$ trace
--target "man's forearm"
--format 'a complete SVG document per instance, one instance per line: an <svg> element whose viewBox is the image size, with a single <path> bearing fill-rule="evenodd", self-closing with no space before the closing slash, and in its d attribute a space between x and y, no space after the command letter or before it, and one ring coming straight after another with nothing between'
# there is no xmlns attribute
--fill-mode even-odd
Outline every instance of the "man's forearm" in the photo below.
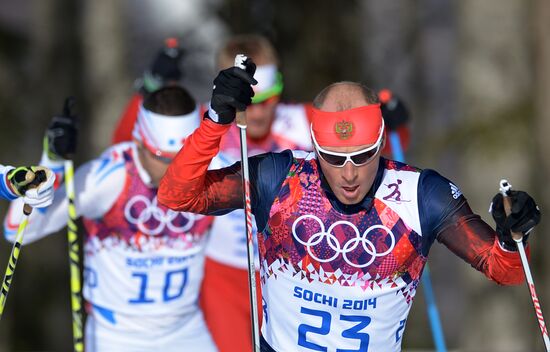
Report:
<svg viewBox="0 0 550 352"><path fill-rule="evenodd" d="M201 213L208 213L217 210L217 207L224 208L231 206L238 206L242 201L240 177L237 170L230 168L212 171L207 173L208 167L211 161L218 152L221 139L231 125L220 125L205 118L199 128L186 139L184 146L171 164L161 181L158 192L158 201L174 210Z"/></svg>
<svg viewBox="0 0 550 352"><path fill-rule="evenodd" d="M482 272L490 279L500 284L507 285L516 285L524 282L524 276L518 252L510 252L502 249L496 236L496 232L477 215L472 213L466 214L466 209L461 209L463 214L457 216L452 222L453 224L444 228L438 235L438 240L446 246L457 255L477 269ZM470 209L465 204L465 208Z"/></svg>

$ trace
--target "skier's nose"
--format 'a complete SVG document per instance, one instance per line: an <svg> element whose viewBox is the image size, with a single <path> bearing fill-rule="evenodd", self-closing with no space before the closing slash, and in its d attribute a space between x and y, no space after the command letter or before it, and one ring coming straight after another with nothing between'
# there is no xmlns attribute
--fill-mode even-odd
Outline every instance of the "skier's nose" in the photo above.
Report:
<svg viewBox="0 0 550 352"><path fill-rule="evenodd" d="M354 165L348 160L342 168L342 172L341 174L344 181L348 183L352 183L357 177L358 173L357 172L357 167Z"/></svg>

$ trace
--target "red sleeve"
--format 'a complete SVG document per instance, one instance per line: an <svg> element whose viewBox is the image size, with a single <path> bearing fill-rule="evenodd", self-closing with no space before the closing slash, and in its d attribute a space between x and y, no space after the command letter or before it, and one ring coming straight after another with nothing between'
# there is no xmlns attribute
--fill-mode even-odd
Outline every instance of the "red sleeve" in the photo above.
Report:
<svg viewBox="0 0 550 352"><path fill-rule="evenodd" d="M518 252L512 252L504 250L500 245L496 236L496 232L477 215L472 213L468 205L466 203L457 213L457 217L452 218L448 226L444 227L438 234L438 240L446 246L453 252L475 268L483 273L491 280L503 285L517 285L522 283L525 278L520 257ZM529 257L529 247L526 247L527 254Z"/></svg>
<svg viewBox="0 0 550 352"><path fill-rule="evenodd" d="M139 108L142 102L143 98L141 94L136 93L132 97L130 101L127 105L123 114L118 122L113 135L112 140L114 144L118 143L132 140L132 133L137 117Z"/></svg>
<svg viewBox="0 0 550 352"><path fill-rule="evenodd" d="M164 176L161 180L157 197L159 202L174 210L206 214L212 214L229 209L243 208L242 186L240 166L208 171L208 167L212 159L218 152L221 138L231 126L217 124L208 119L204 119L199 128L192 133L186 140L184 146L175 157Z"/></svg>

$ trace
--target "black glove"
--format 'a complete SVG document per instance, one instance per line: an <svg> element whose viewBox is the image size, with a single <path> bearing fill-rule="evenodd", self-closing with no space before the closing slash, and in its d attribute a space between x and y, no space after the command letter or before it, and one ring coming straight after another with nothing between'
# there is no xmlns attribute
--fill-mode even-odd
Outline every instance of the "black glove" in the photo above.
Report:
<svg viewBox="0 0 550 352"><path fill-rule="evenodd" d="M406 124L409 120L409 114L408 110L401 99L394 95L389 89L384 89L379 92L379 98L381 105L381 109L384 120L387 127L389 131L394 131L401 126Z"/></svg>
<svg viewBox="0 0 550 352"><path fill-rule="evenodd" d="M496 194L493 198L491 206L491 212L496 224L496 231L499 239L504 248L508 250L517 250L516 244L511 235L511 231L526 234L535 226L540 222L541 214L539 208L532 197L524 191L509 191L509 196L512 203L511 213L507 218L504 208L503 197L501 193ZM527 239L527 235L523 237L524 243Z"/></svg>
<svg viewBox="0 0 550 352"><path fill-rule="evenodd" d="M229 124L236 118L236 111L244 111L251 102L254 92L251 86L258 83L253 77L256 69L256 66L249 57L244 63L246 69L244 70L235 66L221 71L215 79L211 102L210 103L210 110L207 115L213 121L220 124Z"/></svg>
<svg viewBox="0 0 550 352"><path fill-rule="evenodd" d="M72 111L75 101L74 97L68 97L65 100L62 114L53 118L48 127L44 140L44 149L51 160L70 159L75 154L77 143L78 130L77 117Z"/></svg>

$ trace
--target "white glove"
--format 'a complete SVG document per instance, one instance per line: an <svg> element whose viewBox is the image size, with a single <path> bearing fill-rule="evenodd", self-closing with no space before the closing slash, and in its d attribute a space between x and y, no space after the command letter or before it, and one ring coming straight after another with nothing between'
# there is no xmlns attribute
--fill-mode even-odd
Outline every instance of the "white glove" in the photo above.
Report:
<svg viewBox="0 0 550 352"><path fill-rule="evenodd" d="M12 190L17 195L23 197L24 203L29 205L34 208L35 207L39 208L46 207L52 204L54 195L54 189L55 175L50 169L40 166L34 166L30 167L19 167L10 171L8 174L8 179Z"/></svg>

